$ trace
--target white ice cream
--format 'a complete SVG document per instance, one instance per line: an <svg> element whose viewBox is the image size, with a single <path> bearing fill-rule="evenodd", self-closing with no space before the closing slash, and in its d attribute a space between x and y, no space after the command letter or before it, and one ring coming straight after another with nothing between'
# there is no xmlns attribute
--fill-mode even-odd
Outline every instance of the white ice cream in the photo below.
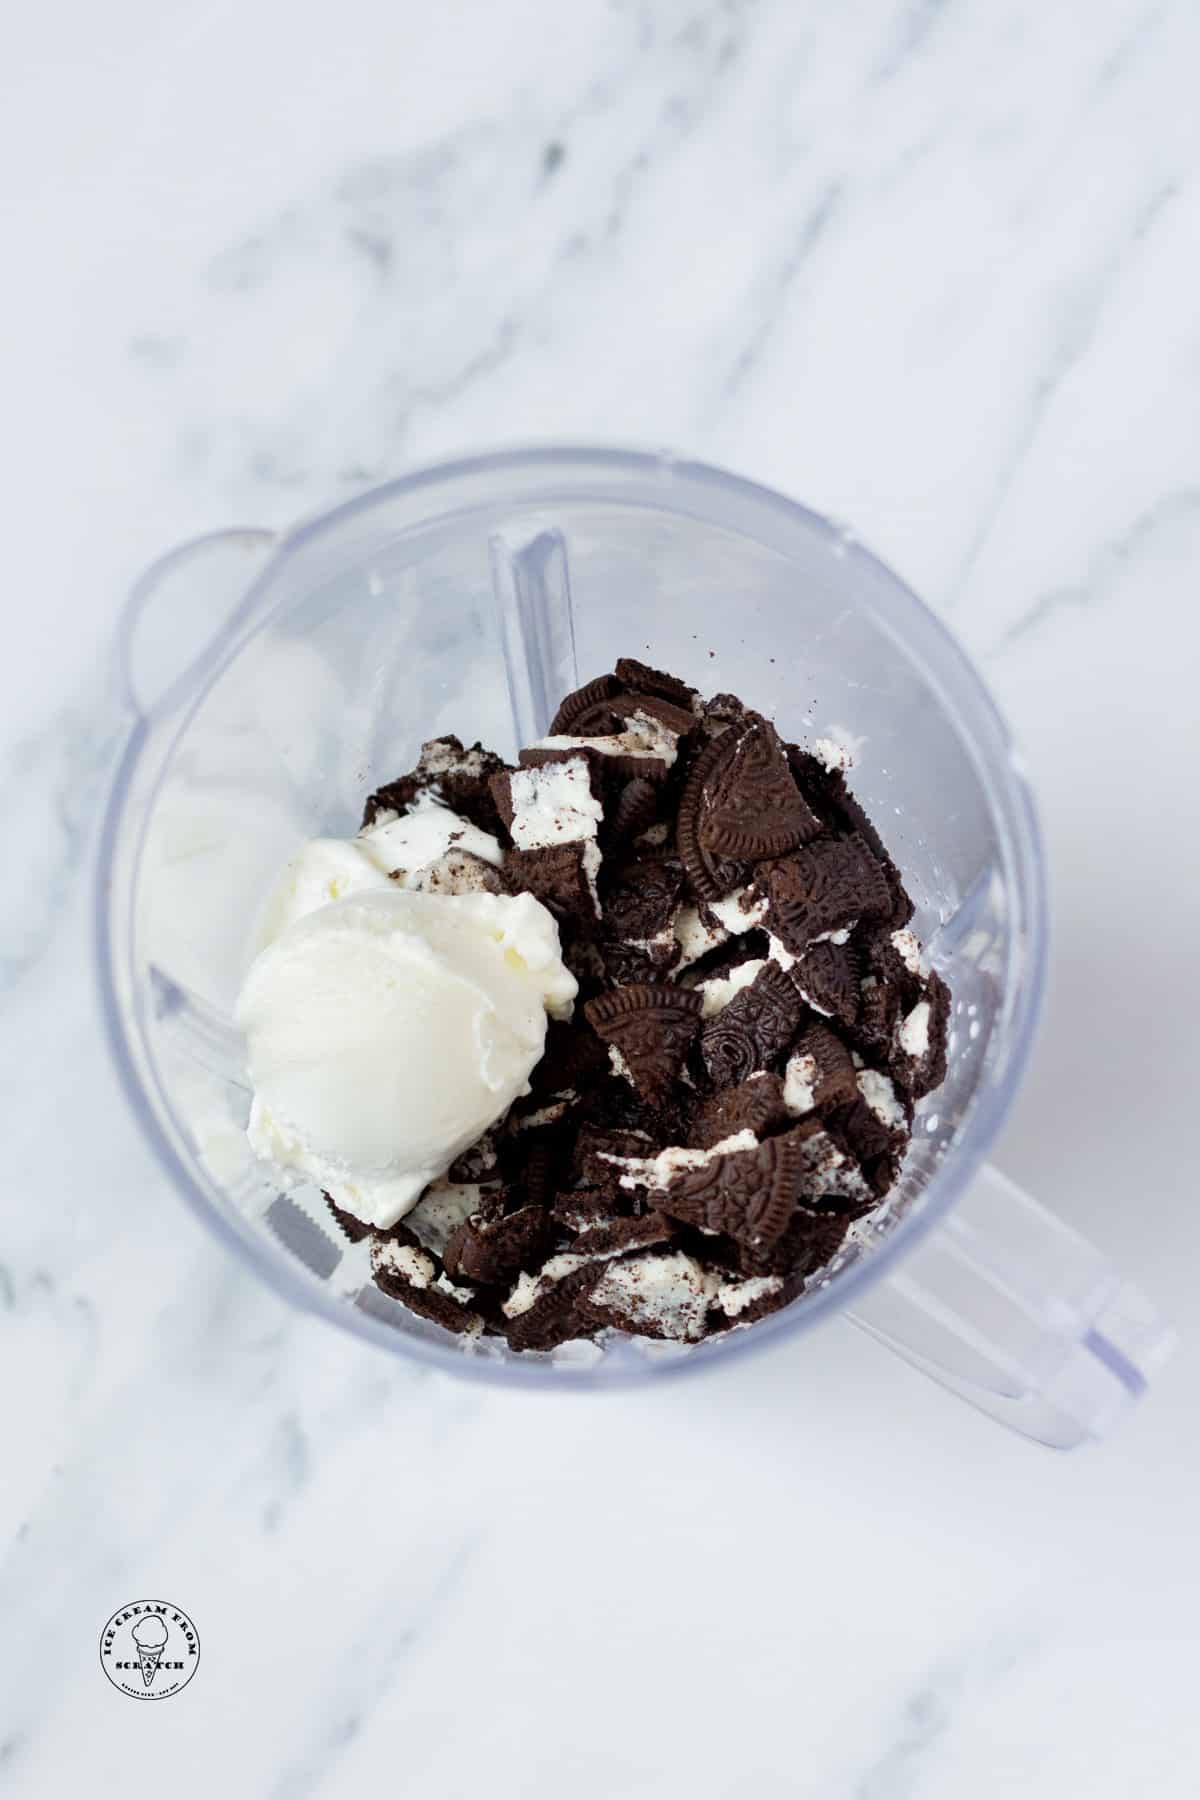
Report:
<svg viewBox="0 0 1200 1800"><path fill-rule="evenodd" d="M475 858L497 869L504 859L498 839L471 824L428 794L420 794L404 816L386 810L353 839L317 838L306 843L291 861L267 904L258 937L258 948L266 946L299 919L332 902L367 892L425 885L431 871L445 864L445 858Z"/></svg>
<svg viewBox="0 0 1200 1800"><path fill-rule="evenodd" d="M247 1061L254 1092L248 1135L257 1154L325 1189L337 1203L364 1221L386 1228L414 1207L425 1187L528 1089L528 1077L543 1052L548 1015L568 1017L578 985L561 960L557 925L532 895L430 895L390 885L387 892L364 892L322 907L285 928L254 960L239 997L235 1016L247 1039Z"/></svg>

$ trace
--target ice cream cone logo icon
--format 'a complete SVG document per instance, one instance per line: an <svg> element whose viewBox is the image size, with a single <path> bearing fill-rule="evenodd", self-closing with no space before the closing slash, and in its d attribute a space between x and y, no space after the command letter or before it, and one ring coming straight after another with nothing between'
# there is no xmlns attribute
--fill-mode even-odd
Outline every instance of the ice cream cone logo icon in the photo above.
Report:
<svg viewBox="0 0 1200 1800"><path fill-rule="evenodd" d="M112 1685L130 1698L145 1702L158 1702L179 1693L193 1679L199 1664L200 1644L197 1628L188 1614L175 1603L158 1599L137 1599L117 1609L106 1622L100 1637L100 1661L103 1672Z"/></svg>
<svg viewBox="0 0 1200 1800"><path fill-rule="evenodd" d="M153 1615L138 1620L131 1630L137 1650L139 1664L144 1685L149 1688L153 1681L166 1644L168 1633L166 1625L161 1617Z"/></svg>

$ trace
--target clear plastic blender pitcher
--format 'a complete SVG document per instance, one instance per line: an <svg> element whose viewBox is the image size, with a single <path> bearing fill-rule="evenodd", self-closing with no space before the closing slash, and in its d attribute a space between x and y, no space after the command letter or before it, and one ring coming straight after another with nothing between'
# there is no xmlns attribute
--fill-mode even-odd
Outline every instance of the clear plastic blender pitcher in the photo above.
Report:
<svg viewBox="0 0 1200 1800"><path fill-rule="evenodd" d="M498 453L424 471L365 495L276 539L267 532L227 532L174 551L146 575L130 602L122 645L133 723L103 824L97 905L97 949L108 1032L130 1103L171 1182L221 1239L286 1298L399 1355L512 1384L605 1388L703 1369L808 1330L833 1310L848 1316L991 1414L1049 1445L1067 1446L1102 1432L1163 1351L1166 1336L1143 1301L1080 1237L982 1162L1022 1077L1040 999L1046 946L1043 877L1034 812L1007 731L978 675L944 628L886 568L834 526L778 495L719 471L663 455L563 450ZM368 791L412 766L423 740L450 731L508 754L544 731L559 696L624 653L676 672L705 691L739 692L800 744L831 734L854 746L853 786L901 868L917 910L912 924L954 995L948 1080L918 1107L911 1152L890 1202L800 1300L765 1320L686 1349L615 1337L594 1359L514 1353L488 1339L472 1348L386 1297L371 1283L362 1248L346 1245L314 1192L277 1190L242 1135L249 1101L232 1014L261 901L290 855L312 835L353 835Z"/></svg>

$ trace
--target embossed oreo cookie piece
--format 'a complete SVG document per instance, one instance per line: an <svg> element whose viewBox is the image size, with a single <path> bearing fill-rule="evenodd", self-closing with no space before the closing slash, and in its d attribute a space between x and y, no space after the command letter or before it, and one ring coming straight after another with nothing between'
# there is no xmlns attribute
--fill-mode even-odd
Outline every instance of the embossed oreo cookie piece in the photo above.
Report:
<svg viewBox="0 0 1200 1800"><path fill-rule="evenodd" d="M566 696L560 704L550 725L549 735L606 735L615 728L613 711L607 702L620 691L620 684L613 675L602 675L590 681Z"/></svg>
<svg viewBox="0 0 1200 1800"><path fill-rule="evenodd" d="M639 775L623 783L614 804L606 812L605 823L607 840L614 844L623 844L639 837L656 822L658 815L658 786Z"/></svg>
<svg viewBox="0 0 1200 1800"><path fill-rule="evenodd" d="M704 849L717 856L742 861L754 861L783 856L818 835L822 827L794 781L781 742L771 723L759 716L739 738L729 758L723 762L706 791L697 826L699 840Z"/></svg>
<svg viewBox="0 0 1200 1800"><path fill-rule="evenodd" d="M841 839L820 838L787 858L772 864L766 881L771 900L770 927L792 954L801 955L815 938L852 926L858 921L888 919L892 909L892 894L883 871L860 836Z"/></svg>
<svg viewBox="0 0 1200 1800"><path fill-rule="evenodd" d="M524 1269L535 1268L543 1260L550 1236L550 1223L544 1208L529 1204L497 1219L490 1220L474 1214L457 1228L447 1243L443 1258L447 1275L454 1281L462 1279L489 1285L509 1283Z"/></svg>
<svg viewBox="0 0 1200 1800"><path fill-rule="evenodd" d="M794 983L774 962L767 962L749 986L741 990L704 1028L700 1043L700 1054L712 1084L719 1089L737 1085L778 1057L791 1041L805 1016L805 1007Z"/></svg>
<svg viewBox="0 0 1200 1800"><path fill-rule="evenodd" d="M618 683L630 692L657 696L689 712L697 691L675 676L647 665L633 658L623 657L616 660L615 675Z"/></svg>
<svg viewBox="0 0 1200 1800"><path fill-rule="evenodd" d="M801 996L812 1009L829 1017L842 1026L853 1027L858 1019L861 1001L862 958L854 943L840 944L827 940L812 945L796 960L789 972Z"/></svg>
<svg viewBox="0 0 1200 1800"><path fill-rule="evenodd" d="M931 971L927 977L923 994L914 1007L893 1023L891 1071L912 1098L917 1099L939 1086L945 1077L947 1064L947 1042L950 995L945 983L937 973Z"/></svg>
<svg viewBox="0 0 1200 1800"><path fill-rule="evenodd" d="M477 1336L484 1330L485 1320L476 1291L450 1281L434 1255L420 1244L411 1231L395 1229L386 1236L371 1234L370 1251L373 1278L382 1291L402 1302L412 1311L457 1334Z"/></svg>
<svg viewBox="0 0 1200 1800"><path fill-rule="evenodd" d="M682 791L676 823L676 845L692 890L701 901L717 902L745 884L747 865L713 851L702 840L702 829L710 799L726 766L735 754L739 738L737 729L731 726L702 750L691 766Z"/></svg>
<svg viewBox="0 0 1200 1800"><path fill-rule="evenodd" d="M640 1094L653 1105L667 1099L701 1023L702 1005L699 995L666 983L642 983L620 988L589 1001L583 1011L596 1033L619 1051Z"/></svg>
<svg viewBox="0 0 1200 1800"><path fill-rule="evenodd" d="M874 825L850 789L842 769L828 766L817 757L794 746L787 746L788 761L798 784L835 835L860 835L883 871L892 895L892 905L889 922L894 929L903 926L912 914L913 904L904 887L900 873L887 851Z"/></svg>
<svg viewBox="0 0 1200 1800"><path fill-rule="evenodd" d="M767 1140L753 1149L731 1151L677 1175L654 1201L660 1211L711 1232L721 1233L739 1242L766 1246L779 1238L790 1224L801 1194L805 1163L795 1132Z"/></svg>
<svg viewBox="0 0 1200 1800"><path fill-rule="evenodd" d="M684 885L684 870L676 856L659 852L648 852L615 864L608 862L601 888L601 902L605 937L643 946L671 925Z"/></svg>
<svg viewBox="0 0 1200 1800"><path fill-rule="evenodd" d="M405 813L419 794L431 795L480 829L494 835L500 822L491 788L492 780L506 768L502 758L477 743L466 749L456 736L450 735L424 743L415 770L374 791L364 804L363 829L372 827L381 812Z"/></svg>
<svg viewBox="0 0 1200 1800"><path fill-rule="evenodd" d="M776 1073L764 1072L753 1076L735 1086L718 1090L702 1103L692 1119L691 1141L696 1147L707 1149L744 1130L750 1130L759 1138L788 1121L789 1113L785 1103L783 1082Z"/></svg>
<svg viewBox="0 0 1200 1800"><path fill-rule="evenodd" d="M551 847L528 850L512 850L506 856L503 877L507 892L514 893L530 892L561 921L589 931L594 929L599 915L584 844L571 842Z"/></svg>
<svg viewBox="0 0 1200 1800"><path fill-rule="evenodd" d="M821 1113L856 1102L858 1098L857 1073L849 1050L829 1028L818 1022L810 1025L800 1034L792 1048L785 1070L783 1092L787 1110L794 1115L802 1116L815 1111Z"/></svg>

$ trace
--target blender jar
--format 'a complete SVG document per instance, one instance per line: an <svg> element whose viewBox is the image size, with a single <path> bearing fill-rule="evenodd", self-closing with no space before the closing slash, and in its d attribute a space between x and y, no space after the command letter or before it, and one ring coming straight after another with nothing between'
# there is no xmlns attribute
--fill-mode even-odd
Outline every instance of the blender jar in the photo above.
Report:
<svg viewBox="0 0 1200 1800"><path fill-rule="evenodd" d="M227 1245L287 1298L386 1348L454 1371L517 1383L606 1387L700 1369L810 1327L839 1309L991 1414L1042 1441L1063 1447L1099 1433L1144 1383L1167 1338L1144 1301L1081 1238L982 1162L1023 1073L1040 999L1046 950L1043 876L1034 810L1006 729L979 677L949 634L900 581L845 533L785 498L728 474L666 455L555 449L486 455L408 476L276 537L260 530L221 533L171 553L143 577L126 612L121 647L132 724L102 831L96 917L97 954L108 1034L129 1100L171 1182ZM595 1357L517 1354L487 1339L472 1349L374 1287L361 1249L344 1243L314 1191L278 1190L242 1135L249 1101L232 1007L252 950L255 913L282 866L308 837L355 833L366 793L413 764L423 740L450 731L507 755L543 732L560 695L624 654L673 670L704 691L738 692L801 745L830 734L853 747L852 785L901 868L916 908L912 925L953 995L948 1079L918 1106L910 1152L886 1209L857 1232L832 1267L786 1310L688 1349L612 1338Z"/></svg>

